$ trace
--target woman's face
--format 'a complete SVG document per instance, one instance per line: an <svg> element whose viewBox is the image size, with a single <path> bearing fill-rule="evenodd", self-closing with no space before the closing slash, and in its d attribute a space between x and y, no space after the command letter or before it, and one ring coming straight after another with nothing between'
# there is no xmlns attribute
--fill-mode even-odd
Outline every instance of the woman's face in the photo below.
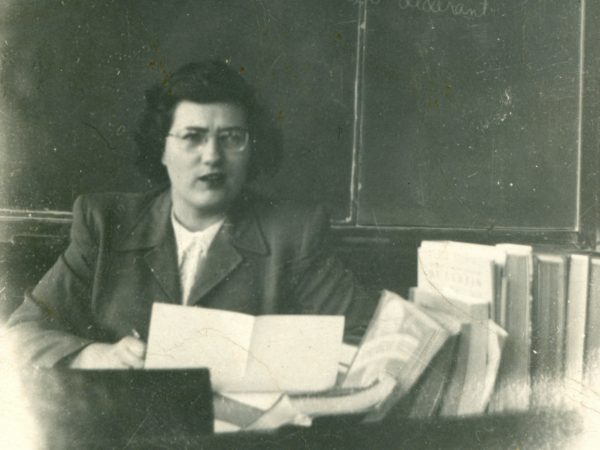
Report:
<svg viewBox="0 0 600 450"><path fill-rule="evenodd" d="M245 183L249 161L250 146L248 142L247 119L243 107L227 103L209 103L203 104L190 101L181 101L175 108L171 127L167 137L162 162L166 168L171 182L173 205L176 216L186 225L186 220L195 217L222 215L240 193Z"/></svg>

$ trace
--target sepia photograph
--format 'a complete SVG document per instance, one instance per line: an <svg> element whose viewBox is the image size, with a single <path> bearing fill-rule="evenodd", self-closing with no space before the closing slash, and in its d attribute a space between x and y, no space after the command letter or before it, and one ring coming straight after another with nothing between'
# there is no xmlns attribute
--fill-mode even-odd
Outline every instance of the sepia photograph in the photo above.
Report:
<svg viewBox="0 0 600 450"><path fill-rule="evenodd" d="M162 448L319 449L591 449L600 447L600 3L586 0L0 0L0 449Z"/></svg>

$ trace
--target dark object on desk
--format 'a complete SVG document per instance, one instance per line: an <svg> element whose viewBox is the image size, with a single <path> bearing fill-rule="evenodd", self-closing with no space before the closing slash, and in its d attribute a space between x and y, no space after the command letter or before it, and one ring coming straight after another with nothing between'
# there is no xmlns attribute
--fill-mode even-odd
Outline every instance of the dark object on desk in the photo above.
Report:
<svg viewBox="0 0 600 450"><path fill-rule="evenodd" d="M213 432L213 417L212 394L208 369L186 370L84 370L60 369L43 369L25 372L22 376L23 391L28 393L32 413L44 448L98 447L121 446L139 434L149 438L166 438L192 434L196 436Z"/></svg>

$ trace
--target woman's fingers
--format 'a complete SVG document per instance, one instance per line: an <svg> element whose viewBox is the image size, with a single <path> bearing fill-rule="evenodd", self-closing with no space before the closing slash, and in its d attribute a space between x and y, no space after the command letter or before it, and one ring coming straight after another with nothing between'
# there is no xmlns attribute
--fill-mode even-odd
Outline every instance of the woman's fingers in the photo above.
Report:
<svg viewBox="0 0 600 450"><path fill-rule="evenodd" d="M142 341L132 336L128 336L113 344L97 343L93 343L84 348L74 359L71 363L72 368L94 369L142 368L144 364L144 359L146 348L146 344Z"/></svg>
<svg viewBox="0 0 600 450"><path fill-rule="evenodd" d="M144 358L146 346L144 342L132 336L127 336L117 343L115 345L115 351L118 359L128 367L137 368L142 368L144 364Z"/></svg>
<svg viewBox="0 0 600 450"><path fill-rule="evenodd" d="M132 336L128 336L119 341L119 344L123 345L127 351L136 356L140 358L144 357L146 349L146 344L141 340Z"/></svg>

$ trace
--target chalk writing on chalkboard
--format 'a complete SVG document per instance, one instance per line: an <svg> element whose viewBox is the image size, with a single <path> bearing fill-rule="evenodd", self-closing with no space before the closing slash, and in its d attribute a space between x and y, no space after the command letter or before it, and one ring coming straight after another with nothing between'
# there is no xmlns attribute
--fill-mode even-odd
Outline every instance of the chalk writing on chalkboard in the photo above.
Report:
<svg viewBox="0 0 600 450"><path fill-rule="evenodd" d="M488 0L473 1L472 4L467 4L460 2L449 0L398 0L398 6L402 9L412 9L421 11L425 13L440 14L445 13L449 13L456 16L475 17L481 17L485 16L488 10Z"/></svg>
<svg viewBox="0 0 600 450"><path fill-rule="evenodd" d="M377 4L378 4L382 1L380 0L347 0L351 3L355 5L363 5L367 3L376 5Z"/></svg>

